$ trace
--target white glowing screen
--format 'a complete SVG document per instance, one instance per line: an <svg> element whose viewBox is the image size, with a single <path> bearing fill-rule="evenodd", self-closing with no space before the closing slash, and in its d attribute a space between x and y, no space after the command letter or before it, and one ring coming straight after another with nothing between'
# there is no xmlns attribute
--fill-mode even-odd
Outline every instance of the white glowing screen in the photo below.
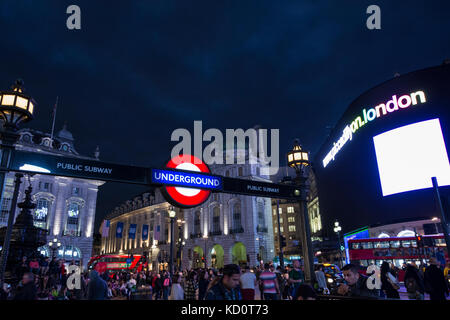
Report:
<svg viewBox="0 0 450 320"><path fill-rule="evenodd" d="M383 196L409 191L432 187L431 177L436 177L439 186L450 185L450 166L447 152L441 128L439 118L411 124L388 131L373 137L374 144L376 155Z"/></svg>

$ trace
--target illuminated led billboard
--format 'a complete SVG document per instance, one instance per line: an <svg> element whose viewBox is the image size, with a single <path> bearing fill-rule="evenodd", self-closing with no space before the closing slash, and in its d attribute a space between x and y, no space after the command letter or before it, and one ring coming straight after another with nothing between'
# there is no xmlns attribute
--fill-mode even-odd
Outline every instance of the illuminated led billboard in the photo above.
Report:
<svg viewBox="0 0 450 320"><path fill-rule="evenodd" d="M450 165L439 119L433 119L400 127L383 133L373 137L379 174L383 196L409 191L417 190L432 187L431 177L437 177L438 186L450 185Z"/></svg>
<svg viewBox="0 0 450 320"><path fill-rule="evenodd" d="M450 132L450 64L444 64L439 66L416 71L398 76L374 87L360 95L347 106L342 107L343 113L313 159L321 209L322 224L332 232L333 224L337 219L345 232L369 225L389 223L396 220L431 218L437 215L433 190L431 186L431 176L437 176L442 198L450 197L450 173L447 150L449 150Z"/></svg>

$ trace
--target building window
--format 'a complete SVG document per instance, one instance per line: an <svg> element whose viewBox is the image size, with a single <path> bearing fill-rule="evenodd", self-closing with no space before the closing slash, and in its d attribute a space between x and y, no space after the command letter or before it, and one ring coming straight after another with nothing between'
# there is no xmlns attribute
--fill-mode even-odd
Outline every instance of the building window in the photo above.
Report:
<svg viewBox="0 0 450 320"><path fill-rule="evenodd" d="M296 226L294 225L289 225L289 232L295 232L296 230Z"/></svg>
<svg viewBox="0 0 450 320"><path fill-rule="evenodd" d="M213 233L219 233L220 231L220 210L218 206L215 206L213 210Z"/></svg>
<svg viewBox="0 0 450 320"><path fill-rule="evenodd" d="M279 213L282 214L282 208L280 206L279 211Z"/></svg>
<svg viewBox="0 0 450 320"><path fill-rule="evenodd" d="M240 167L238 169L238 176L243 176L243 169L244 168Z"/></svg>
<svg viewBox="0 0 450 320"><path fill-rule="evenodd" d="M273 209L273 214L275 217L276 213L276 209Z"/></svg>
<svg viewBox="0 0 450 320"><path fill-rule="evenodd" d="M284 230L283 226L280 226L280 232L283 233L284 231Z"/></svg>
<svg viewBox="0 0 450 320"><path fill-rule="evenodd" d="M79 204L75 202L70 202L68 208L68 216L64 235L78 236L78 227L80 210L80 206Z"/></svg>
<svg viewBox="0 0 450 320"><path fill-rule="evenodd" d="M39 182L39 190L42 190L50 192L52 191L52 184L47 182Z"/></svg>
<svg viewBox="0 0 450 320"><path fill-rule="evenodd" d="M34 226L38 227L39 228L47 229L47 218L49 210L50 203L49 200L48 200L44 198L40 198L37 202L37 204L34 215Z"/></svg>
<svg viewBox="0 0 450 320"><path fill-rule="evenodd" d="M232 226L233 230L237 230L241 228L242 224L241 223L241 207L240 203L235 203L233 206L233 211L232 215L233 219Z"/></svg>
<svg viewBox="0 0 450 320"><path fill-rule="evenodd" d="M283 219L284 218L280 217L280 224L283 223Z"/></svg>
<svg viewBox="0 0 450 320"><path fill-rule="evenodd" d="M5 180L5 185L2 199L0 217L0 224L3 225L7 225L8 221L9 211L11 206L11 202L14 188L14 178L10 177L6 177Z"/></svg>
<svg viewBox="0 0 450 320"><path fill-rule="evenodd" d="M288 222L295 222L295 218L293 217L288 217Z"/></svg>
<svg viewBox="0 0 450 320"><path fill-rule="evenodd" d="M73 187L72 194L75 195L80 195L80 188L78 187Z"/></svg>
<svg viewBox="0 0 450 320"><path fill-rule="evenodd" d="M290 206L291 207L287 207L287 213L294 213L294 207Z"/></svg>
<svg viewBox="0 0 450 320"><path fill-rule="evenodd" d="M229 171L227 170L225 175L227 176L225 177L229 177L230 175Z"/></svg>

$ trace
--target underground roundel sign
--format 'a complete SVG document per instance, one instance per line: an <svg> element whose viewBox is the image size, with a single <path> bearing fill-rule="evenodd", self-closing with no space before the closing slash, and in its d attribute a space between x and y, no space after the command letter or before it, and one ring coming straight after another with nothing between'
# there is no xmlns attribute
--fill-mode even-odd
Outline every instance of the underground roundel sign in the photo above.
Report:
<svg viewBox="0 0 450 320"><path fill-rule="evenodd" d="M185 208L189 208L197 206L205 202L209 197L211 193L211 190L199 189L164 185L161 189L164 196L168 202L175 206ZM209 174L211 173L207 165L193 155L180 155L174 158L173 158L167 163L166 168L173 169L177 169L196 172ZM205 179L197 176L197 183L199 179Z"/></svg>

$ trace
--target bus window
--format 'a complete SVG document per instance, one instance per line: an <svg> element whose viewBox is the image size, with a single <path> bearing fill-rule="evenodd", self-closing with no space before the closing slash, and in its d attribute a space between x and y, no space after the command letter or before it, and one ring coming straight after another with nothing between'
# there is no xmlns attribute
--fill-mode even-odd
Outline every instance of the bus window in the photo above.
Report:
<svg viewBox="0 0 450 320"><path fill-rule="evenodd" d="M399 248L400 246L400 241L390 241L390 244L391 248Z"/></svg>
<svg viewBox="0 0 450 320"><path fill-rule="evenodd" d="M368 261L366 260L361 260L360 262L362 266L367 267L368 265Z"/></svg>
<svg viewBox="0 0 450 320"><path fill-rule="evenodd" d="M435 240L434 238L435 245L438 246L446 246L445 241L446 240L442 239L436 238Z"/></svg>
<svg viewBox="0 0 450 320"><path fill-rule="evenodd" d="M373 247L373 243L371 242L361 242L361 245L362 249L372 249Z"/></svg>
<svg viewBox="0 0 450 320"><path fill-rule="evenodd" d="M417 248L417 241L415 240L411 240L411 246Z"/></svg>
<svg viewBox="0 0 450 320"><path fill-rule="evenodd" d="M384 242L380 242L380 248L389 248L389 242L387 241L382 241Z"/></svg>
<svg viewBox="0 0 450 320"><path fill-rule="evenodd" d="M358 242L354 242L356 243L352 243L352 249L360 249L360 243Z"/></svg>
<svg viewBox="0 0 450 320"><path fill-rule="evenodd" d="M411 241L409 240L403 240L402 243L402 247L407 248L411 247Z"/></svg>

